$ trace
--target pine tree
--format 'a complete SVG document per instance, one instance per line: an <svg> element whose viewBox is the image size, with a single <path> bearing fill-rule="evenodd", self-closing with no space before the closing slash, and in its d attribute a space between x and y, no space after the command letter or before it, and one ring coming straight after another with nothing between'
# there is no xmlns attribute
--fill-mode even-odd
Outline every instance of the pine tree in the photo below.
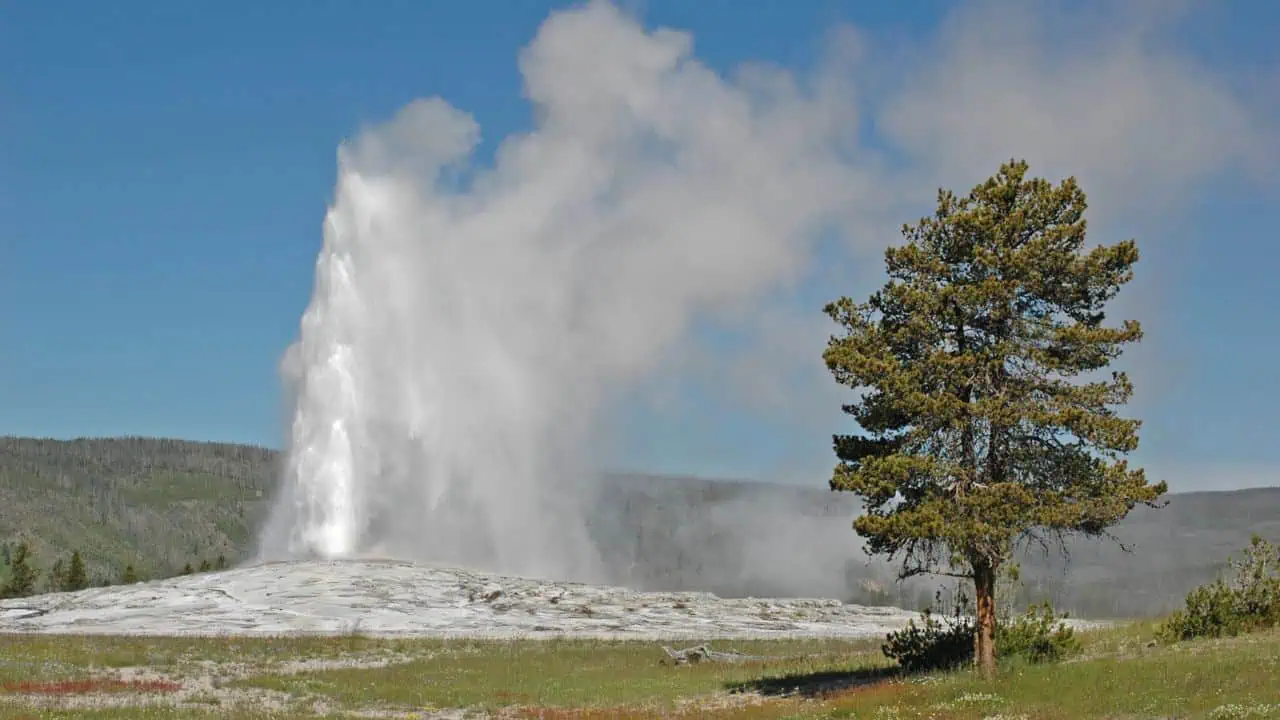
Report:
<svg viewBox="0 0 1280 720"><path fill-rule="evenodd" d="M64 578L63 590L68 591L76 591L84 589L89 586L89 581L85 564L81 555L78 550L73 552L71 559Z"/></svg>
<svg viewBox="0 0 1280 720"><path fill-rule="evenodd" d="M863 432L833 438L838 461L830 487L859 495L865 510L853 525L871 551L901 561L900 577L934 573L972 579L977 603L976 662L985 677L995 673L995 590L998 572L1023 542L1059 542L1066 533L1100 536L1138 504L1156 506L1167 485L1148 482L1142 469L1130 469L1122 456L1137 448L1140 420L1121 418L1114 409L1130 400L1133 386L1124 372L1102 373L1127 345L1143 335L1136 320L1105 326L1104 307L1130 279L1139 254L1134 240L1084 250L1086 197L1072 177L1056 185L1026 177L1027 163L1011 161L964 197L940 190L936 213L902 229L906 244L885 251L889 281L864 304L841 298L824 309L845 333L830 340L823 357L837 382L863 392L845 408Z"/></svg>
<svg viewBox="0 0 1280 720"><path fill-rule="evenodd" d="M33 594L38 577L38 572L31 562L29 544L24 540L20 540L11 553L10 576L3 586L0 586L0 598L12 598L25 597Z"/></svg>

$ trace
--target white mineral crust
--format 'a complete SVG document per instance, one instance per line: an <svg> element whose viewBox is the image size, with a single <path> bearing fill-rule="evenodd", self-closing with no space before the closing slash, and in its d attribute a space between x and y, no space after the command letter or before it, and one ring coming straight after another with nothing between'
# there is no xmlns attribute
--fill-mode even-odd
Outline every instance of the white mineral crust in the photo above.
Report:
<svg viewBox="0 0 1280 720"><path fill-rule="evenodd" d="M497 576L451 568L392 561L351 560L275 563L136 584L0 601L0 632L148 635L263 635L360 633L375 636L520 638L524 637L582 637L628 639L826 637L877 637L903 626L917 614L896 608L859 606L823 599L725 599L699 592L639 592L622 588Z"/></svg>

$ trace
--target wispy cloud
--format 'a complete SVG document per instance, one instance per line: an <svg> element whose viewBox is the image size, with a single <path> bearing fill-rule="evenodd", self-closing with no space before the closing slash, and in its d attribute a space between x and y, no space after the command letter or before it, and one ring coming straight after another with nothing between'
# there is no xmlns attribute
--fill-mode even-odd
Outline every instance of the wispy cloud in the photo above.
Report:
<svg viewBox="0 0 1280 720"><path fill-rule="evenodd" d="M1263 70L1246 79L1205 63L1177 42L1181 23L1194 21L1195 3L1022 3L1011 0L981 0L959 6L928 39L877 38L854 28L831 34L839 64L827 65L826 83L843 88L872 132L847 154L859 177L874 177L849 197L854 211L846 253L821 255L819 263L839 265L839 273L812 271L808 303L772 303L748 332L755 339L716 360L704 378L745 399L747 411L762 401L789 406L786 415L831 426L832 383L816 360L822 345L820 300L843 294L862 297L880 283L878 249L898 241L899 225L931 211L936 187L966 190L1012 156L1029 160L1034 174L1054 180L1076 175L1089 195L1091 236L1097 242L1112 242L1137 233L1144 256L1135 283L1115 302L1114 315L1143 319L1149 339L1129 351L1126 362L1139 386L1134 410L1140 412L1166 390L1188 380L1167 339L1178 330L1179 319L1165 314L1168 296L1195 277L1180 262L1188 238L1179 234L1190 197L1226 177L1256 187L1277 181L1271 161L1280 156L1279 93L1261 92L1280 75ZM808 458L827 444L796 435L777 439L795 445L796 477L809 478L822 464Z"/></svg>

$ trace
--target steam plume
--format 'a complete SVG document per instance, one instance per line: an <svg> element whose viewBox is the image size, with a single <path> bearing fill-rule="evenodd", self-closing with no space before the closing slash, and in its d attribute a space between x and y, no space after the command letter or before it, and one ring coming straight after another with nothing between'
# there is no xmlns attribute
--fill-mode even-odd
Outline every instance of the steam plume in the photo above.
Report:
<svg viewBox="0 0 1280 720"><path fill-rule="evenodd" d="M769 499L734 500L653 542L605 532L598 471L615 408L671 374L688 376L741 412L761 411L804 429L782 439L818 492L831 463L829 443L841 399L817 357L829 328L816 309L826 300L879 285L879 254L856 266L813 262L813 243L832 222L857 230L862 251L893 241L897 224L929 211L936 187L966 188L1015 155L1048 178L1076 175L1090 192L1097 238L1118 226L1171 222L1180 198L1210 177L1274 156L1278 135L1265 93L1240 93L1231 77L1179 49L1172 8L1077 14L1075 6L981 0L958 7L933 35L896 49L849 32L838 35L833 61L851 64L802 78L755 64L724 78L694 59L690 35L669 30L649 30L601 0L550 16L518 59L536 119L531 132L503 139L491 165L473 160L481 130L471 117L436 97L412 102L383 125L367 128L339 150L338 179L301 335L282 363L293 404L285 482L260 546L264 557L392 555L517 573L593 579L621 572L596 561L684 554L688 567L715 569L717 586L745 577L773 592L838 592L845 562L858 559L847 506L818 511ZM691 325L726 320L749 326L742 346L696 363ZM804 296L791 307L771 300L807 272ZM860 142L859 112L875 120L873 143ZM1164 365L1165 352L1152 351L1141 377ZM865 90L866 108L853 106L851 80ZM1160 241L1143 246L1159 264Z"/></svg>
<svg viewBox="0 0 1280 720"><path fill-rule="evenodd" d="M841 209L849 178L834 145L849 129L849 109L831 84L807 89L782 72L755 67L728 81L692 58L690 36L669 30L649 32L606 2L552 15L518 59L537 119L534 131L504 140L490 169L468 163L481 134L474 119L437 98L414 101L383 125L369 128L339 150L337 191L325 223L313 298L283 368L296 400L283 492L263 546L266 556L389 554L533 575L595 575L585 531L604 407L650 373L683 341L693 319L741 307L795 275L807 263L809 242Z"/></svg>

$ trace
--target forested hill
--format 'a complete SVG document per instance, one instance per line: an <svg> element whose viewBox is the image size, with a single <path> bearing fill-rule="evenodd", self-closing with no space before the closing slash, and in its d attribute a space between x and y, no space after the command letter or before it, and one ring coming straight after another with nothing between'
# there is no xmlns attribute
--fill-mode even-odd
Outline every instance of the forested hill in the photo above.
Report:
<svg viewBox="0 0 1280 720"><path fill-rule="evenodd" d="M277 476L278 452L260 447L151 438L56 440L5 437L0 439L0 557L5 561L19 536L29 539L37 565L45 566L77 549L84 557L91 578L118 580L128 564L143 578L175 574L186 565L224 558L232 564L250 552L254 534L264 517ZM848 522L857 505L848 494L829 492L821 481L809 487L636 475L613 475L603 485L591 529L612 581L646 589L702 589L725 595L784 595L884 601L913 607L922 601L922 587L892 587L886 567L868 566ZM1024 578L1036 596L1046 597L1081 614L1115 616L1161 612L1175 607L1190 588L1213 577L1227 556L1244 548L1253 532L1280 542L1280 487L1229 492L1172 494L1168 507L1158 510L1139 508L1116 529L1116 535L1136 550L1129 555L1107 541L1075 541L1070 544L1070 564L1030 556L1024 559ZM867 597L867 586L888 587L888 596Z"/></svg>
<svg viewBox="0 0 1280 720"><path fill-rule="evenodd" d="M35 557L46 560L77 549L84 557L91 576L117 577L130 563L142 577L174 574L186 564L223 556L232 561L246 551L275 481L275 452L264 448L228 444L145 438L76 439L69 441L0 437L0 538L13 543L19 535L30 540Z"/></svg>

